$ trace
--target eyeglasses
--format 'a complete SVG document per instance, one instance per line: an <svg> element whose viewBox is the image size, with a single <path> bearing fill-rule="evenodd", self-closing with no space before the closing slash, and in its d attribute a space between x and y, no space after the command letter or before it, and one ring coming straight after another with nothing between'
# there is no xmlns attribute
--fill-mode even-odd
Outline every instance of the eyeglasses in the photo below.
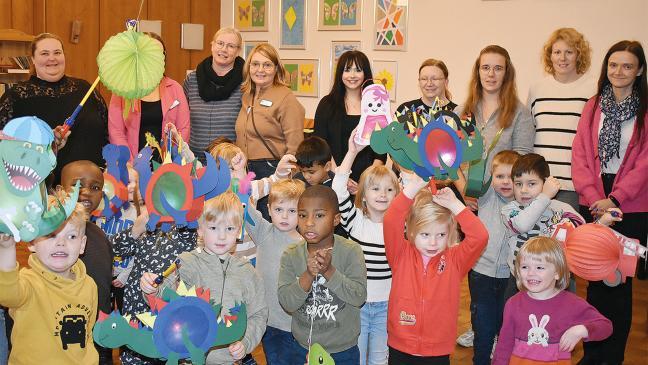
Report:
<svg viewBox="0 0 648 365"><path fill-rule="evenodd" d="M418 79L420 83L425 84L426 84L429 82L437 82L445 80L445 78L431 78L423 77Z"/></svg>
<svg viewBox="0 0 648 365"><path fill-rule="evenodd" d="M226 43L222 41L215 41L213 42L217 49L222 49L226 46L228 50L233 51L239 48L239 46L231 43Z"/></svg>
<svg viewBox="0 0 648 365"><path fill-rule="evenodd" d="M261 67L266 71L270 71L274 69L275 67L275 65L271 62L267 62L261 63L255 61L250 63L250 68L253 69L258 69Z"/></svg>
<svg viewBox="0 0 648 365"><path fill-rule="evenodd" d="M492 66L492 67L489 65L482 65L479 69L485 73L489 73L491 70L495 72L496 73L500 73L504 71L505 69L505 67L500 65Z"/></svg>

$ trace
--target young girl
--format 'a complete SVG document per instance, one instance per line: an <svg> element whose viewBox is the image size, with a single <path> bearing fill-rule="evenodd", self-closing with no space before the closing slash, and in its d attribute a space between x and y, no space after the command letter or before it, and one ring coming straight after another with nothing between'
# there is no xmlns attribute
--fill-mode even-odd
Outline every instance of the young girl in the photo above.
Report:
<svg viewBox="0 0 648 365"><path fill-rule="evenodd" d="M557 241L551 238L539 236L527 241L519 251L515 265L517 286L521 291L509 299L505 306L503 324L499 335L492 365L516 364L571 365L571 352L580 340L601 340L607 338L612 332L612 323L584 300L565 290L569 282L569 271L563 249Z"/></svg>
<svg viewBox="0 0 648 365"><path fill-rule="evenodd" d="M488 232L478 218L460 202L450 188L443 188L435 194L424 188L427 184L420 177L413 175L389 207L384 217L384 232L386 256L392 270L393 282L389 298L388 325L389 364L450 364L449 355L453 352L457 325L456 321L459 308L459 293L462 280L479 257L488 241ZM466 238L456 246L457 222L461 225Z"/></svg>
<svg viewBox="0 0 648 365"><path fill-rule="evenodd" d="M199 243L196 249L179 255L179 268L165 280L159 288L155 283L158 272L145 272L140 282L143 293L160 295L165 287L176 288L179 280L183 281L187 287L197 286L210 289L211 302L222 304L222 315L227 315L226 311L240 303L245 303L247 314L247 325L244 337L224 348L211 349L207 355L207 364L230 364L241 359L258 345L265 330L268 313L262 281L252 266L246 261L231 255L230 253L235 244L243 222L243 208L237 196L229 190L206 202L199 223L198 231Z"/></svg>
<svg viewBox="0 0 648 365"><path fill-rule="evenodd" d="M349 138L348 151L337 170L331 186L338 196L342 228L348 233L349 238L362 246L367 270L367 301L361 309L361 331L358 343L360 354L360 364L386 364L388 356L387 337L387 309L392 275L385 254L383 231L383 219L386 211L399 189L397 178L393 172L382 164L373 165L366 169L360 177L357 194L353 204L347 186L353 163L357 155L365 146L355 144L353 132Z"/></svg>

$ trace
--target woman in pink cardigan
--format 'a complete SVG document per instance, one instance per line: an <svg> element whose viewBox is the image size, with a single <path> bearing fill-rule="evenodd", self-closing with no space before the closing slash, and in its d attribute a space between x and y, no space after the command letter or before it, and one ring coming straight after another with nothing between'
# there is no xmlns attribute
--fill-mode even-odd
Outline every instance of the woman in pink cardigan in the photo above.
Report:
<svg viewBox="0 0 648 365"><path fill-rule="evenodd" d="M609 208L618 207L623 211L623 220L612 226L615 230L629 237L639 239L644 246L648 232L648 115L648 84L646 76L646 58L641 43L634 41L621 41L611 47L605 56L599 81L597 94L587 102L580 119L572 148L572 176L576 192L578 193L581 213L588 221L598 218ZM613 287L601 282L590 282L587 291L587 301L613 322L613 334L605 341L584 342L584 357L579 364L623 364L625 347L632 319L632 277L625 282ZM646 275L640 270L638 277Z"/></svg>
<svg viewBox="0 0 648 365"><path fill-rule="evenodd" d="M108 129L110 143L128 146L131 154L131 159L137 155L139 151L146 144L145 133L149 132L159 141L166 130L167 123L173 123L185 142L189 143L190 123L190 114L187 100L181 85L168 77L164 76L155 90L148 95L134 102L134 110L130 110L126 118L123 118L124 108L128 107L122 97L112 95L110 102L108 114ZM166 50L162 39L156 33L145 33L160 42L165 55Z"/></svg>

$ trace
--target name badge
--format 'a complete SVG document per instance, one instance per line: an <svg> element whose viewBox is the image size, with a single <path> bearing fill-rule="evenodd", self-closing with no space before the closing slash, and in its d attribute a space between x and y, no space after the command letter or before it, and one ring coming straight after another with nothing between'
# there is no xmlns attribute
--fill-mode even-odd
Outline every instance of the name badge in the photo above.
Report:
<svg viewBox="0 0 648 365"><path fill-rule="evenodd" d="M273 105L272 101L264 99L263 98L260 102L260 105L262 106L269 107Z"/></svg>

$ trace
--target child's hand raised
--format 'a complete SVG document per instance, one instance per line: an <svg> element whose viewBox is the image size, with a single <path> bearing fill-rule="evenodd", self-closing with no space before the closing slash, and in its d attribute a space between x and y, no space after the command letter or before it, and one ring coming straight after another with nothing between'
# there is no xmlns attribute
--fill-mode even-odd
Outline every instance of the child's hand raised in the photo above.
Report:
<svg viewBox="0 0 648 365"><path fill-rule="evenodd" d="M291 154L287 154L282 157L278 163L275 171L275 175L279 178L285 178L289 177L294 167L297 160L295 156Z"/></svg>
<svg viewBox="0 0 648 365"><path fill-rule="evenodd" d="M571 352L581 339L588 337L588 332L587 328L583 325L575 325L565 331L560 340L559 345L560 351Z"/></svg>
<svg viewBox="0 0 648 365"><path fill-rule="evenodd" d="M144 272L140 280L140 287L143 293L148 294L153 294L157 293L158 289L158 287L155 281L157 279L158 275L154 273L150 272Z"/></svg>
<svg viewBox="0 0 648 365"><path fill-rule="evenodd" d="M451 189L447 187L437 191L437 193L431 198L434 202L448 209L455 215L459 214L465 207L465 205L461 203Z"/></svg>
<svg viewBox="0 0 648 365"><path fill-rule="evenodd" d="M366 145L360 145L356 143L354 139L356 132L356 127L351 133L351 134L348 141L348 153L358 154L362 150L368 146Z"/></svg>
<svg viewBox="0 0 648 365"><path fill-rule="evenodd" d="M244 172L247 164L247 159L244 153L243 152L239 152L231 159L230 163L230 167L233 171L238 172Z"/></svg>
<svg viewBox="0 0 648 365"><path fill-rule="evenodd" d="M143 205L140 209L140 215L136 218L131 231L131 236L135 239L139 239L141 235L146 232L146 225L149 219L149 215L145 206Z"/></svg>
<svg viewBox="0 0 648 365"><path fill-rule="evenodd" d="M560 182L554 177L553 176L549 176L544 183L544 184L542 192L543 193L551 199L553 199L561 188Z"/></svg>
<svg viewBox="0 0 648 365"><path fill-rule="evenodd" d="M402 171L401 174L402 181L408 183L404 183L403 190L404 193L408 198L413 199L419 191L428 185L428 182L424 181L421 177L414 173L408 173Z"/></svg>

